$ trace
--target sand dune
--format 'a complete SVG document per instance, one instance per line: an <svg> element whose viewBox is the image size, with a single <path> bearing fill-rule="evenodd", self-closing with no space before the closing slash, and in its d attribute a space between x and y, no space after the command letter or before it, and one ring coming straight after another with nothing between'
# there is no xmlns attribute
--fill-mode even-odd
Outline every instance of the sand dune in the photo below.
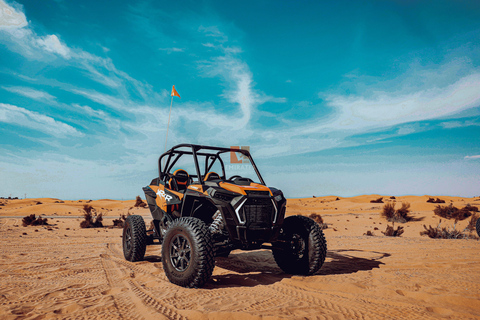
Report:
<svg viewBox="0 0 480 320"><path fill-rule="evenodd" d="M286 275L278 268L270 252L263 250L249 252L235 251L227 258L217 258L214 275L203 289L186 289L170 284L162 270L160 246L148 246L145 261L133 263L124 260L121 245L121 229L79 229L81 210L88 200L70 201L49 198L0 201L0 261L0 319L360 319L480 319L480 243L478 239L460 240L434 240L419 234L424 225L437 225L440 219L432 213L437 204L427 203L428 196L383 197L384 201L409 202L416 221L402 224L406 232L400 237L386 237L380 232L385 230L387 222L378 215L384 204L370 202L382 195L366 195L352 198L323 197L288 200L287 215L318 213L329 226L324 230L328 243L327 261L318 273L309 277ZM112 219L128 212L143 215L147 223L151 220L148 209L133 208L134 200L118 201L105 199L87 202L105 216L104 225L112 225ZM54 217L48 219L51 226L22 226L22 217L31 213ZM470 204L480 206L480 198L439 197L458 207ZM463 229L469 221L460 221L456 229ZM453 222L443 219L443 225L453 226ZM375 236L364 236L367 231L373 232Z"/></svg>

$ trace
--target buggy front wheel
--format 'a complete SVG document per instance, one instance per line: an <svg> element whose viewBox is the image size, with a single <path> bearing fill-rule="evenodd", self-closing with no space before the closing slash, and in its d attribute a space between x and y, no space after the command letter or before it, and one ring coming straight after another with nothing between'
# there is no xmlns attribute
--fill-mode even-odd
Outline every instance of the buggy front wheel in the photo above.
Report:
<svg viewBox="0 0 480 320"><path fill-rule="evenodd" d="M284 219L283 227L279 237L279 241L274 244L273 253L274 258L278 266L286 273L290 274L311 275L318 271L325 261L327 250L327 244L323 232L315 221L305 216L291 216Z"/></svg>
<svg viewBox="0 0 480 320"><path fill-rule="evenodd" d="M170 282L180 286L194 288L202 287L211 276L214 268L214 252L210 233L204 222L199 219L191 217L182 217L172 222L166 232L162 245L162 261L164 270Z"/></svg>

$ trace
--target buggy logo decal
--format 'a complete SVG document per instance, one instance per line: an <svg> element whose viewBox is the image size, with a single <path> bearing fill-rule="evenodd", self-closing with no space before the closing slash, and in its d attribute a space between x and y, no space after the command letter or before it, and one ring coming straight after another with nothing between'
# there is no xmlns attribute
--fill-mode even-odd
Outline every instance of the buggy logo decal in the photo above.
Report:
<svg viewBox="0 0 480 320"><path fill-rule="evenodd" d="M240 153L240 157L237 157L237 153L233 151L231 151L230 154L230 163L234 164L243 163L250 163L249 158L246 156ZM238 149L250 151L250 146L240 146L242 147L234 146L229 147L232 149Z"/></svg>
<svg viewBox="0 0 480 320"><path fill-rule="evenodd" d="M169 195L166 194L164 190L158 189L157 193L156 194L161 197L165 199L166 201L170 201L173 197Z"/></svg>

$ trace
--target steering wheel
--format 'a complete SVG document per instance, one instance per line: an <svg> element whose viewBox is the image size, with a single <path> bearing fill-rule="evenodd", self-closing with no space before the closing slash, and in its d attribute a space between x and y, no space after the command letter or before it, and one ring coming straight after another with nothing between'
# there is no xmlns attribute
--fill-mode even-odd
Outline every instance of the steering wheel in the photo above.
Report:
<svg viewBox="0 0 480 320"><path fill-rule="evenodd" d="M227 180L229 181L233 181L237 178L243 178L239 175L235 175L231 177Z"/></svg>

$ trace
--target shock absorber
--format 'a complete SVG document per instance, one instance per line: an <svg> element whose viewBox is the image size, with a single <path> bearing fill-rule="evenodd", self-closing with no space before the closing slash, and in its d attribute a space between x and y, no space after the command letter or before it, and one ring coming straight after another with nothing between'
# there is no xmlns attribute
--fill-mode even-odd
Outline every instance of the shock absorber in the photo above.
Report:
<svg viewBox="0 0 480 320"><path fill-rule="evenodd" d="M213 222L210 224L209 229L211 234L221 233L225 226L224 223L222 216L219 210L217 210L213 216Z"/></svg>

